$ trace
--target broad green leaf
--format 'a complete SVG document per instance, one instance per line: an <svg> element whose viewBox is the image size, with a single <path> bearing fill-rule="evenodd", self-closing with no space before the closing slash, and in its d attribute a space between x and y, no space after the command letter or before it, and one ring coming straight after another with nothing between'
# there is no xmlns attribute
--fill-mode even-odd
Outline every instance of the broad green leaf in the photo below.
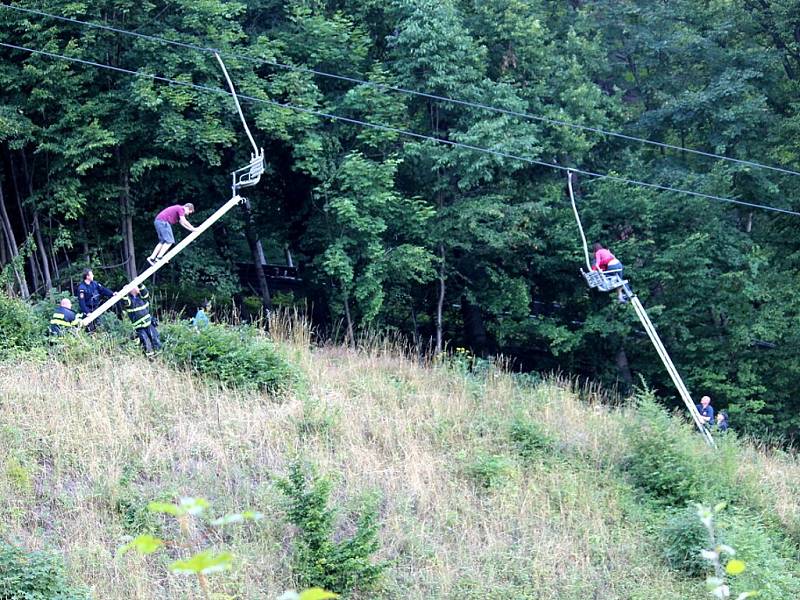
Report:
<svg viewBox="0 0 800 600"><path fill-rule="evenodd" d="M148 511L167 514L175 516L181 516L186 513L178 506L170 503L158 502L153 501L148 503Z"/></svg>
<svg viewBox="0 0 800 600"><path fill-rule="evenodd" d="M188 497L182 497L177 505L175 504L160 502L150 502L147 509L152 512L158 512L167 514L178 517L188 514L196 516L202 513L205 509L209 507L209 503L205 499Z"/></svg>
<svg viewBox="0 0 800 600"><path fill-rule="evenodd" d="M210 574L220 572L231 568L233 560L233 555L229 552L223 552L216 554L212 550L207 550L199 553L186 560L179 560L172 563L169 568L172 572L183 574Z"/></svg>
<svg viewBox="0 0 800 600"><path fill-rule="evenodd" d="M229 524L242 522L248 520L258 521L264 518L263 513L252 511L243 511L245 512L231 514L212 520L210 525L219 526L223 526Z"/></svg>
<svg viewBox="0 0 800 600"><path fill-rule="evenodd" d="M196 516L202 513L209 507L209 503L203 498L182 497L180 500L180 506L189 514Z"/></svg>
<svg viewBox="0 0 800 600"><path fill-rule="evenodd" d="M141 554L147 555L156 551L164 545L164 542L160 539L150 535L145 534L135 538L120 548L117 553L118 556L123 554L132 549Z"/></svg>

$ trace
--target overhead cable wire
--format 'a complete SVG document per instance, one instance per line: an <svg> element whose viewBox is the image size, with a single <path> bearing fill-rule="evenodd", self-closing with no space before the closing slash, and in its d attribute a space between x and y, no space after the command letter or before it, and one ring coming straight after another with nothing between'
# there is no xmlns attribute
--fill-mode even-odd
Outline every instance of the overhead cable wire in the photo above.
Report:
<svg viewBox="0 0 800 600"><path fill-rule="evenodd" d="M790 169L722 155L644 138L553 118L450 97L328 72L230 52L224 52L217 49L141 33L110 26L53 14L42 11L10 5L0 4L2 8L68 22L79 25L99 29L202 52L217 53L224 57L236 58L261 65L269 65L277 68L316 75L322 77L331 78L394 92L422 97L433 100L545 123L553 125L566 127L657 147L772 171L800 177L800 172Z"/></svg>
<svg viewBox="0 0 800 600"><path fill-rule="evenodd" d="M760 204L637 180L570 167L492 149L418 133L394 127L383 125L272 100L237 94L239 98L256 103L266 104L330 119L449 146L492 155L504 158L563 171L570 171L594 178L670 192L716 201L795 216L800 216L800 212L768 205ZM140 72L106 64L12 44L0 41L0 46L16 50L114 71L166 83L223 95L231 95L228 90L176 80L148 73Z"/></svg>

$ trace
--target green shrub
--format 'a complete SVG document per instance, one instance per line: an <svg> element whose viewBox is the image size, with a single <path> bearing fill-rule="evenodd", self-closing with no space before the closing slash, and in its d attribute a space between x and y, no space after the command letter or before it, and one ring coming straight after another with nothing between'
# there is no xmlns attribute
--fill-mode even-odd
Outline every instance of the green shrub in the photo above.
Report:
<svg viewBox="0 0 800 600"><path fill-rule="evenodd" d="M162 325L161 332L165 359L182 368L190 368L201 374L215 378L227 384L245 388L265 390L275 392L291 387L298 380L298 373L270 339L260 330L252 326L242 325L234 327L215 324L197 330L184 323L171 323Z"/></svg>
<svg viewBox="0 0 800 600"><path fill-rule="evenodd" d="M539 424L523 417L516 417L512 422L509 428L509 436L512 444L518 455L525 460L529 460L544 453L553 449L555 440L551 436L544 432Z"/></svg>
<svg viewBox="0 0 800 600"><path fill-rule="evenodd" d="M53 554L41 551L27 552L0 539L0 600L87 600L91 597L87 591L70 586L65 577L61 561Z"/></svg>
<svg viewBox="0 0 800 600"><path fill-rule="evenodd" d="M38 348L45 348L47 341L46 336L50 314L45 318L35 312L32 306L17 298L11 298L0 291L0 338L3 342L0 346L0 359L4 359L17 356L21 353L28 352Z"/></svg>
<svg viewBox="0 0 800 600"><path fill-rule="evenodd" d="M509 459L501 455L480 452L466 468L466 475L473 480L476 485L487 490L491 488L496 487L509 479L513 472L513 465Z"/></svg>
<svg viewBox="0 0 800 600"><path fill-rule="evenodd" d="M287 498L287 520L298 529L293 544L293 570L299 584L304 587L316 586L342 594L358 591L366 592L375 589L386 567L385 563L374 563L371 558L379 550L378 533L378 517L375 508L366 508L357 519L356 530L352 537L334 542L337 516L337 511L328 506L331 489L330 479L318 476L312 471L307 478L304 468L298 461L290 466L288 477L277 481L277 487Z"/></svg>
<svg viewBox="0 0 800 600"><path fill-rule="evenodd" d="M708 563L701 557L701 552L706 546L708 542L708 533L702 523L698 518L696 508L691 507L677 509L669 515L659 537L666 560L670 567L688 576L702 576L708 571Z"/></svg>
<svg viewBox="0 0 800 600"><path fill-rule="evenodd" d="M692 439L664 409L658 406L650 393L640 395L636 419L628 424L626 431L631 451L626 466L632 482L647 493L659 504L680 507L700 498L707 479L713 479L713 470L703 457L694 457L691 451Z"/></svg>
<svg viewBox="0 0 800 600"><path fill-rule="evenodd" d="M736 558L743 561L747 567L746 571L732 580L731 589L734 598L742 592L757 588L759 600L783 600L791 598L800 598L800 564L797 557L797 549L783 541L780 534L770 531L754 517L732 513L721 516L718 527L719 537L723 543L728 544L736 549Z"/></svg>

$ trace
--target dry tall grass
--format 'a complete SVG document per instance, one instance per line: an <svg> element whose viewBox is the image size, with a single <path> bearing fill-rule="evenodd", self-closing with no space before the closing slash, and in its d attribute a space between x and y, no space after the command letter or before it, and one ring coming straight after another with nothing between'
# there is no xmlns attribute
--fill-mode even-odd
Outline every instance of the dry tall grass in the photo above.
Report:
<svg viewBox="0 0 800 600"><path fill-rule="evenodd" d="M232 548L240 561L233 572L214 578L216 588L238 598L272 598L293 585L288 564L289 530L282 524L279 498L270 480L299 455L336 477L334 502L349 510L366 494L377 493L380 499L382 559L391 561L381 598L515 598L566 599L705 598L702 583L682 581L663 566L659 553L637 519L633 495L610 468L626 451L619 425L627 418L626 410L579 402L567 385L546 384L533 388L516 385L511 376L497 372L483 382L444 368L421 367L389 345L372 347L369 352L332 347L309 351L307 327L273 326L273 334L289 347L308 379L302 390L281 399L226 389L133 356L99 353L81 366L56 362L0 366L0 533L31 548L61 548L74 577L90 585L98 599L192 598L198 594L193 581L166 572L167 558L113 557L125 534L124 518L153 518L136 510L152 498L168 499L183 495L207 497L218 512L254 507L268 515L262 523L210 538L208 543ZM558 441L551 455L529 463L516 459L508 441L507 426L513 417L532 419ZM505 468L490 490L477 485L468 475L477 456L505 455ZM787 518L797 518L797 495L780 509ZM762 475L769 485L786 485L765 466ZM774 463L759 455L762 466Z"/></svg>

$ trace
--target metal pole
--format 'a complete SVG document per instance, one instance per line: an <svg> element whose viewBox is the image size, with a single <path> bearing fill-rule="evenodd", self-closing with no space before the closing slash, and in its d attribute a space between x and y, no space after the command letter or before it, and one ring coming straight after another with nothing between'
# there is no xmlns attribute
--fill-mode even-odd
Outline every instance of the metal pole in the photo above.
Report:
<svg viewBox="0 0 800 600"><path fill-rule="evenodd" d="M244 200L240 196L235 195L192 232L172 248L165 256L120 290L112 297L91 313L81 320L81 326L86 326L94 321L130 292L134 288L145 281L154 274L210 227L232 208Z"/></svg>

